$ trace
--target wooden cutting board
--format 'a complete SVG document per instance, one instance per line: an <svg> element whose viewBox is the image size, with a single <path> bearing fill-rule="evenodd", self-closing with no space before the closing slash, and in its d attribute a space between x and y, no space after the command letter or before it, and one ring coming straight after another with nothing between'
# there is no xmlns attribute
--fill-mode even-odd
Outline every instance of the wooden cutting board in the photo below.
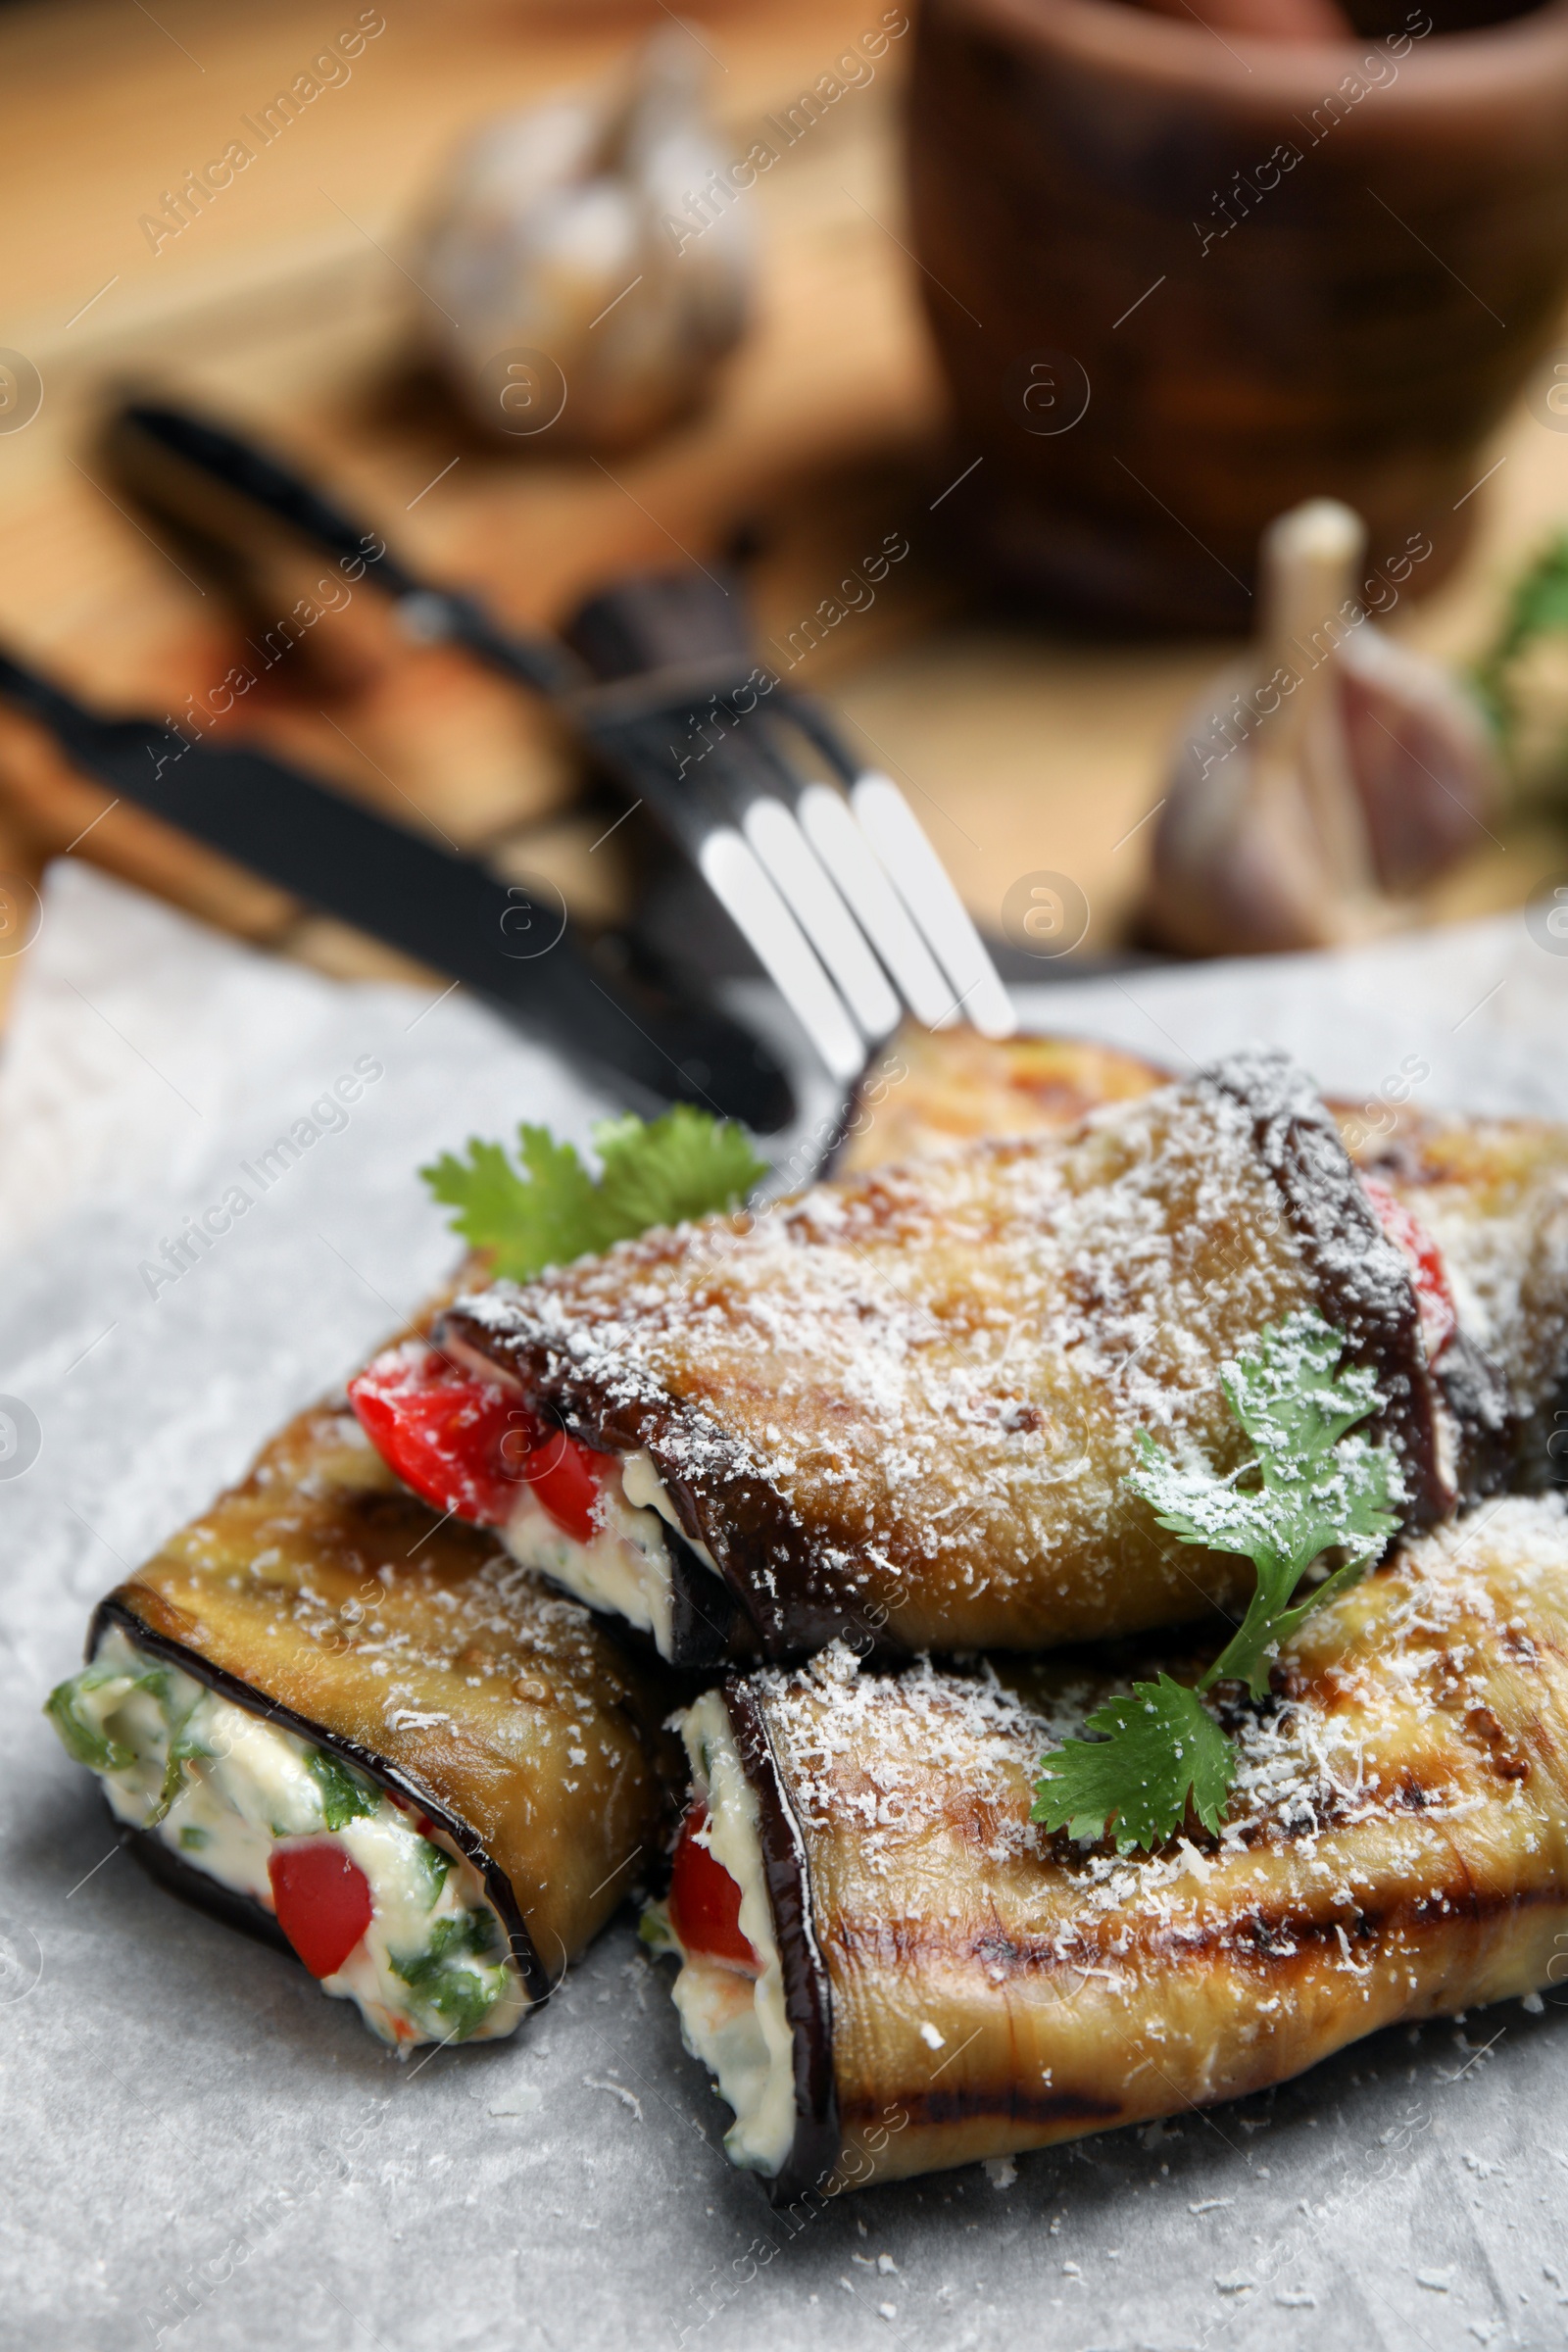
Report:
<svg viewBox="0 0 1568 2352"><path fill-rule="evenodd" d="M94 444L112 391L132 382L211 405L298 457L433 574L477 585L518 622L550 623L616 571L713 557L745 533L762 643L833 694L907 787L972 906L993 924L1009 881L1038 866L1072 873L1094 909L1087 950L1115 945L1135 899L1166 741L1217 656L1214 647L1085 649L984 617L957 579L940 511L968 457L949 441L900 209L896 102L908 40L895 41L870 86L849 91L749 194L760 268L757 324L703 412L648 447L604 461L478 440L420 365L410 235L445 156L489 117L605 72L668 10L400 0L340 85L322 92L206 212L154 251L141 219L310 64L324 29L318 9L288 0L253 12L189 0L146 10L56 0L0 19L0 125L12 187L28 191L28 233L8 243L0 339L39 370L44 405L25 429L0 433L0 635L107 709L176 714L222 677L244 634L222 599L126 511ZM558 882L590 920L623 911L634 879L584 807L575 763L537 712L458 656L397 642L363 596L236 710L243 722L404 821ZM81 855L243 936L346 974L398 969L397 960L74 777L32 729L0 713L0 951L25 936L30 892L48 856ZM747 0L681 21L707 53L712 102L738 151L882 13L837 0ZM1457 655L1480 644L1505 579L1545 520L1568 512L1568 441L1521 411L1498 434L1482 528L1462 574L1411 623L1416 640ZM1445 895L1448 912L1522 898L1559 845L1518 834L1484 853ZM800 625L890 532L910 549L874 595L801 661ZM0 953L0 992L24 958Z"/></svg>

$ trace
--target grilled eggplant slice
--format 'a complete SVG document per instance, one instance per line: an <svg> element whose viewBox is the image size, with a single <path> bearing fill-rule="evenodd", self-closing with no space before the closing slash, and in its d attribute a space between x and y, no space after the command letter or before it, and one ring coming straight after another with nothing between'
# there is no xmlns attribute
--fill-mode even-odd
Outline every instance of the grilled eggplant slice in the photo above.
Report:
<svg viewBox="0 0 1568 2352"><path fill-rule="evenodd" d="M679 1749L660 1728L672 1692L659 1673L627 1660L588 1612L535 1580L484 1534L434 1514L398 1485L342 1400L305 1412L267 1447L247 1477L100 1604L87 1640L88 1668L54 1693L49 1709L70 1750L97 1772L127 1841L156 1877L228 1920L295 1950L330 1992L355 1999L371 2028L398 2045L506 2034L538 2002L662 1849Z"/></svg>
<svg viewBox="0 0 1568 2352"><path fill-rule="evenodd" d="M1172 1073L1139 1056L1087 1040L1051 1035L1016 1034L1005 1040L989 1039L965 1024L934 1032L909 1019L869 1064L851 1097L830 1173L852 1177L885 1165L934 1156L971 1140L1067 1129L1105 1103L1136 1100L1169 1082Z"/></svg>
<svg viewBox="0 0 1568 2352"><path fill-rule="evenodd" d="M994 2157L1254 2093L1382 2027L1526 1994L1546 1983L1568 1936L1568 1527L1560 1499L1512 1498L1407 1546L1381 1571L1310 1617L1282 1654L1270 1701L1236 1713L1242 1767L1218 1837L1196 1828L1153 1855L1119 1857L1030 1823L1040 1757L1116 1686L1078 1663L1004 1660L970 1671L870 1672L842 1644L803 1671L764 1670L702 1698L685 1719L699 1798L678 1851L672 1896L644 1932L681 1957L675 1990L689 2046L710 2065L737 2113L729 2150L784 2198Z"/></svg>
<svg viewBox="0 0 1568 2352"><path fill-rule="evenodd" d="M1327 1099L1351 1161L1395 1196L1436 1245L1458 1310L1458 1327L1444 1350L1438 1373L1455 1414L1470 1432L1464 1488L1471 1500L1500 1484L1537 1492L1551 1482L1568 1447L1568 1126L1539 1120L1433 1114L1380 1096L1374 1103ZM992 1041L961 1025L934 1033L907 1022L868 1068L852 1099L835 1166L839 1174L863 1174L892 1163L950 1152L968 1139L1055 1132L1107 1102L1131 1100L1169 1081L1156 1065L1086 1040L1026 1035Z"/></svg>
<svg viewBox="0 0 1568 2352"><path fill-rule="evenodd" d="M1425 1524L1451 1505L1471 1433L1452 1424L1427 1361L1408 1256L1387 1240L1331 1119L1303 1075L1281 1056L1251 1055L1115 1106L1069 1133L971 1144L941 1158L815 1187L769 1211L656 1233L518 1288L505 1283L459 1299L436 1328L445 1352L513 1387L521 1408L601 1454L614 1511L629 1497L642 1505L638 1560L658 1568L661 1522L679 1532L710 1646L784 1661L843 1637L890 1651L1044 1646L1174 1623L1241 1596L1250 1572L1233 1557L1175 1548L1123 1482L1144 1428L1229 1469L1243 1457L1220 1389L1220 1366L1262 1327L1309 1307L1346 1334L1352 1357L1376 1369L1410 1523ZM523 1552L571 1586L573 1548L552 1537L549 1554ZM649 1614L667 1656L673 1612Z"/></svg>

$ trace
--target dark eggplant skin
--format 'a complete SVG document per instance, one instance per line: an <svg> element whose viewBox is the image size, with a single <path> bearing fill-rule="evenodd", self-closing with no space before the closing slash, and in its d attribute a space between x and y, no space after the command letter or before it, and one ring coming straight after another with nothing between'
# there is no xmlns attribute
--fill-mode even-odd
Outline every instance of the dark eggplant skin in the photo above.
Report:
<svg viewBox="0 0 1568 2352"><path fill-rule="evenodd" d="M840 2152L840 2129L833 2067L832 1990L815 1933L807 1849L755 1688L734 1677L725 1684L722 1696L742 1767L757 1797L763 1869L781 1962L786 2013L793 2034L797 2129L786 2163L766 2186L772 2202L780 2205L820 2186L831 2177Z"/></svg>
<svg viewBox="0 0 1568 2352"><path fill-rule="evenodd" d="M476 1867L531 2001L540 2001L640 1878L660 1870L681 1777L678 1745L661 1726L682 1689L656 1660L636 1659L589 1613L517 1566L489 1534L440 1517L405 1490L366 1441L343 1398L301 1413L264 1451L249 1473L97 1607L88 1636L89 1658L110 1626L233 1703L340 1758L432 1827ZM132 1832L133 1850L161 1881L249 1930L229 1897L152 1837Z"/></svg>
<svg viewBox="0 0 1568 2352"><path fill-rule="evenodd" d="M272 1914L254 1898L224 1886L193 1865L155 1835L120 1821L110 1811L110 1819L120 1843L155 1884L183 1902L303 1966Z"/></svg>
<svg viewBox="0 0 1568 2352"><path fill-rule="evenodd" d="M753 1620L728 1586L714 1577L676 1532L666 1526L663 1535L670 1565L671 1616L669 1664L678 1669L706 1674L720 1673L733 1662L759 1657L760 1652Z"/></svg>
<svg viewBox="0 0 1568 2352"><path fill-rule="evenodd" d="M1404 1470L1407 1492L1405 1523L1414 1528L1428 1527L1450 1510L1457 1496L1439 1467L1439 1392L1423 1351L1418 1301L1410 1277L1384 1234L1331 1112L1304 1072L1283 1055L1248 1054L1217 1064L1213 1081L1250 1115L1257 1155L1269 1169L1317 1281L1319 1312L1347 1337L1348 1358L1373 1370L1384 1404L1382 1423Z"/></svg>

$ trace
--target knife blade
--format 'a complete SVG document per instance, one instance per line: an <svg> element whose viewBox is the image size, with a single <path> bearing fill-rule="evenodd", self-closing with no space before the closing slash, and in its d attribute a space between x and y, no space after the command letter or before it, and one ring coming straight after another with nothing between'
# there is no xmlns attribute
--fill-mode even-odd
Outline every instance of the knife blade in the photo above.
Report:
<svg viewBox="0 0 1568 2352"><path fill-rule="evenodd" d="M795 1108L790 1079L768 1046L719 1010L679 1001L597 970L564 911L352 801L253 743L219 747L145 718L105 719L30 666L0 651L0 696L47 727L75 766L111 790L326 912L377 937L392 934L406 951L473 989L490 1004L571 1054L612 1072L652 1105L684 1100L768 1134L787 1124Z"/></svg>

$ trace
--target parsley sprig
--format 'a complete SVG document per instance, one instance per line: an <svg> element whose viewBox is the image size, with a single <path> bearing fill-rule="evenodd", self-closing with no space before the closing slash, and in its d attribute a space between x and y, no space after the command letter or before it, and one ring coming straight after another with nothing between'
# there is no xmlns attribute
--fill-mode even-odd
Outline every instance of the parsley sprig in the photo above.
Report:
<svg viewBox="0 0 1568 2352"><path fill-rule="evenodd" d="M649 1230L737 1205L767 1171L743 1129L681 1103L650 1123L630 1114L597 1123L591 1133L602 1170L596 1179L570 1143L558 1143L544 1126L521 1124L515 1162L501 1144L470 1139L464 1158L448 1152L420 1172L436 1199L459 1211L450 1224L473 1247L491 1251L496 1273L519 1280Z"/></svg>
<svg viewBox="0 0 1568 2352"><path fill-rule="evenodd" d="M1216 1832L1238 1765L1235 1745L1198 1696L1223 1680L1243 1681L1254 1699L1267 1694L1270 1662L1306 1615L1361 1575L1397 1526L1391 1504L1403 1493L1397 1462L1356 1428L1380 1406L1375 1375L1365 1367L1341 1368L1345 1337L1309 1310L1268 1330L1222 1372L1222 1387L1232 1413L1252 1445L1252 1457L1228 1475L1177 1460L1143 1431L1128 1487L1151 1506L1159 1525L1189 1543L1251 1558L1258 1579L1242 1623L1195 1688L1162 1675L1102 1705L1086 1721L1093 1740L1069 1740L1043 1759L1032 1819L1080 1838L1099 1838L1112 1823L1118 1852L1152 1847L1174 1831L1190 1804L1205 1827ZM1301 1580L1331 1550L1345 1556L1298 1600Z"/></svg>

